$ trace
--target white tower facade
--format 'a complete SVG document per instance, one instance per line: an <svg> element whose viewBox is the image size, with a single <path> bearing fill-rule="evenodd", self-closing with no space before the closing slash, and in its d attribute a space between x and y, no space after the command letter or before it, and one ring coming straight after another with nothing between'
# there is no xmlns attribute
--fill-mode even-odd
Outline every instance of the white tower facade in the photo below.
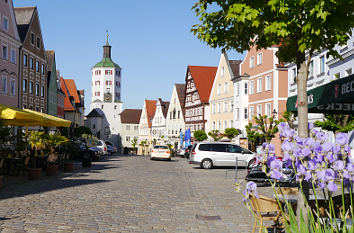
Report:
<svg viewBox="0 0 354 233"><path fill-rule="evenodd" d="M113 62L111 58L111 47L109 44L107 38L107 43L103 47L103 56L102 60L92 67L92 96L90 108L91 111L96 108L98 108L102 110L107 118L108 124L105 129L105 133L104 137L114 143L118 148L121 144L119 133L121 123L119 114L122 112L121 91L121 70L120 66Z"/></svg>

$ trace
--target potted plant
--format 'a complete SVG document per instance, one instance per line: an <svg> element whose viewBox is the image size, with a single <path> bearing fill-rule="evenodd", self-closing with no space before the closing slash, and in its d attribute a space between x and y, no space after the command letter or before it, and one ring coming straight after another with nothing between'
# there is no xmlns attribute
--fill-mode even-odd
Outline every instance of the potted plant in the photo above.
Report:
<svg viewBox="0 0 354 233"><path fill-rule="evenodd" d="M30 146L31 150L29 163L28 174L29 179L37 179L39 178L41 173L41 169L38 165L37 156L38 158L38 153L39 151L44 149L45 147L44 132L36 131L30 131L30 134L28 138L28 142Z"/></svg>
<svg viewBox="0 0 354 233"><path fill-rule="evenodd" d="M56 174L58 169L59 155L58 151L61 145L62 145L68 142L67 138L58 134L50 134L46 136L46 144L48 151L47 165L46 166L47 175L54 175ZM64 166L65 168L65 163Z"/></svg>

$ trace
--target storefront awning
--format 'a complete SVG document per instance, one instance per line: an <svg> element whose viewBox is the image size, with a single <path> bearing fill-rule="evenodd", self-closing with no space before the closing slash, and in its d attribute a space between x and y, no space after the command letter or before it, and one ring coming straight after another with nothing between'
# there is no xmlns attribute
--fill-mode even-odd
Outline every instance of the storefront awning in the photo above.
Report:
<svg viewBox="0 0 354 233"><path fill-rule="evenodd" d="M350 76L336 80L322 86L307 91L308 101L308 113L319 113L342 114L354 114L354 75L350 75ZM287 106L287 111L293 112L297 112L297 95L288 98L286 106Z"/></svg>
<svg viewBox="0 0 354 233"><path fill-rule="evenodd" d="M42 113L35 111L27 109L24 109L24 111L43 117L43 120L40 125L46 127L70 127L71 123L71 121L62 119L58 117L53 116L48 114Z"/></svg>

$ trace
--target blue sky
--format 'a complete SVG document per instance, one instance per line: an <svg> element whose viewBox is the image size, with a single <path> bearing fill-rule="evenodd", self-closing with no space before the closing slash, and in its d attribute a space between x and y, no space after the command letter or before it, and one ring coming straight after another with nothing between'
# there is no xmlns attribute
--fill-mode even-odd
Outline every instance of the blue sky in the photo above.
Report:
<svg viewBox="0 0 354 233"><path fill-rule="evenodd" d="M37 6L38 8L45 49L56 51L57 68L64 78L70 78L75 80L78 88L85 90L85 99L86 115L88 112L91 99L91 67L102 59L102 48L106 40L106 29L110 33L109 42L112 47L112 59L122 67L122 94L123 108L142 108L144 99L151 99L162 98L169 101L174 83L184 83L187 65L198 65L217 66L220 58L220 49L211 49L190 32L192 25L199 22L191 9L195 1L187 0L174 1L170 0L139 0L135 1L121 0L14 0L14 7ZM228 53L230 59L242 59L243 55L232 52Z"/></svg>

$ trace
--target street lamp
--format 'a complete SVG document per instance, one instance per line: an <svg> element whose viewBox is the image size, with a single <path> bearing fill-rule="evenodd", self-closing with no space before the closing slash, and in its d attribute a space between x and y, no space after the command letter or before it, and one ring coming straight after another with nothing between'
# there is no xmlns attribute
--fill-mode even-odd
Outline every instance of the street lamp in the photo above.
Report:
<svg viewBox="0 0 354 233"><path fill-rule="evenodd" d="M274 118L276 118L277 112L275 108L272 113Z"/></svg>

